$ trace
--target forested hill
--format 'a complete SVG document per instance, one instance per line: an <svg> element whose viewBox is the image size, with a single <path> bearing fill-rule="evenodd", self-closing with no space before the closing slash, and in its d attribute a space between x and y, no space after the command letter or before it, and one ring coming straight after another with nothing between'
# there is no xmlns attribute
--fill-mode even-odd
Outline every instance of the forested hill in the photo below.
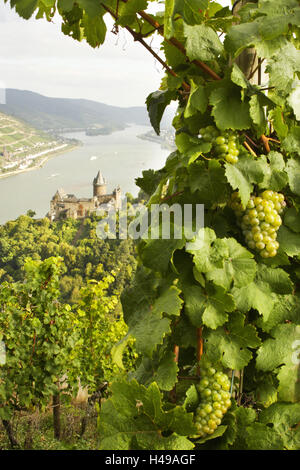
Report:
<svg viewBox="0 0 300 470"><path fill-rule="evenodd" d="M113 129L122 128L131 123L142 125L150 125L149 119L147 113L146 106L134 107L117 107L90 100L82 99L52 98L31 91L12 89L6 89L6 104L0 104L0 111L18 118L39 129L47 130L52 129L57 130L63 128L87 128L101 126L109 126Z"/></svg>
<svg viewBox="0 0 300 470"><path fill-rule="evenodd" d="M29 215L23 215L14 221L11 221L0 227L0 283L7 281L18 281L24 278L24 266L26 259L43 260L53 256L59 256L63 258L66 267L66 271L61 280L60 291L64 301L70 303L77 303L79 291L90 279L100 280L108 274L114 274L115 282L111 285L109 294L119 295L128 283L135 268L135 248L132 240L103 240L98 238L96 232L97 218L94 214L82 221L71 219L50 223L49 219L34 219Z"/></svg>

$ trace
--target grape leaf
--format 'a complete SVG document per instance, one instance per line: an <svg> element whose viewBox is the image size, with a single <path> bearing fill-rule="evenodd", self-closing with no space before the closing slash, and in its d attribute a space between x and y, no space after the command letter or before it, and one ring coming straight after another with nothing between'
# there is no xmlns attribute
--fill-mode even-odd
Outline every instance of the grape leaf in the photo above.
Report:
<svg viewBox="0 0 300 470"><path fill-rule="evenodd" d="M287 272L282 269L278 268L274 268L268 267L264 265L260 265L256 277L256 282L258 283L260 282L268 284L269 288L273 293L282 295L289 294L293 292L293 284Z"/></svg>
<svg viewBox="0 0 300 470"><path fill-rule="evenodd" d="M92 16L84 14L82 20L81 26L83 27L84 32L84 36L87 42L94 48L99 46L104 43L106 35L106 25L103 19L102 15Z"/></svg>
<svg viewBox="0 0 300 470"><path fill-rule="evenodd" d="M295 403L291 404L285 403L274 403L267 409L262 411L259 417L259 421L267 425L272 425L274 430L280 435L283 440L284 445L287 450L299 450L300 446L300 428L297 426L300 421L300 403Z"/></svg>
<svg viewBox="0 0 300 470"><path fill-rule="evenodd" d="M143 358L141 363L133 374L132 376L141 384L148 386L150 383L155 381L161 390L169 391L173 389L177 381L178 367L174 359L174 353L170 351L158 358L156 358L156 353L152 359L145 357Z"/></svg>
<svg viewBox="0 0 300 470"><path fill-rule="evenodd" d="M276 89L288 94L293 90L293 82L297 71L299 73L300 53L293 44L289 42L275 54L272 57L268 62L268 64L266 68L266 72L269 73L270 85L276 87ZM284 69L284 75L282 72Z"/></svg>
<svg viewBox="0 0 300 470"><path fill-rule="evenodd" d="M284 225L291 229L293 231L299 234L300 230L300 213L294 208L290 208L285 212L284 217Z"/></svg>
<svg viewBox="0 0 300 470"><path fill-rule="evenodd" d="M291 323L276 326L271 332L272 338L265 341L259 349L257 353L256 365L258 369L265 371L272 371L279 368L277 375L279 382L279 386L278 390L279 394L279 399L283 401L297 402L300 398L299 364L295 357L293 345L296 344L296 341L300 341L300 326Z"/></svg>
<svg viewBox="0 0 300 470"><path fill-rule="evenodd" d="M286 171L288 175L289 183L289 185L292 191L299 196L300 196L300 182L299 178L300 170L300 161L293 158L290 158L287 164Z"/></svg>
<svg viewBox="0 0 300 470"><path fill-rule="evenodd" d="M140 291L141 297L141 301L139 302L132 298L130 294L132 292L137 296L138 290L133 288L124 292L122 298L122 303L124 311L124 316L129 328L128 334L136 338L136 347L138 351L148 356L152 356L153 351L155 350L158 344L162 344L163 338L170 333L170 319L164 317L165 314L178 316L180 314L181 306L183 302L179 296L181 292L177 287L172 286L167 289L154 300L153 293L143 292L143 285ZM118 348L122 348L122 342L120 342ZM114 353L117 354L119 350L115 349Z"/></svg>
<svg viewBox="0 0 300 470"><path fill-rule="evenodd" d="M67 12L71 11L74 5L74 0L58 0L57 4L58 10L64 10L62 11Z"/></svg>
<svg viewBox="0 0 300 470"><path fill-rule="evenodd" d="M263 181L259 185L262 189L267 188L276 191L280 191L285 187L288 182L288 178L287 174L285 170L285 163L282 154L278 152L272 151L266 156L268 157L262 156L260 160L266 162L265 167L265 172ZM268 161L267 163L266 157Z"/></svg>
<svg viewBox="0 0 300 470"><path fill-rule="evenodd" d="M12 0L10 1L12 9L14 6L16 10L16 11L19 15L25 19L29 19L38 6L38 0Z"/></svg>
<svg viewBox="0 0 300 470"><path fill-rule="evenodd" d="M190 165L188 169L190 187L192 192L197 192L199 196L199 202L209 206L216 203L220 203L224 201L227 194L227 182L225 177L224 170L219 162L215 160L210 160L207 167L204 161L198 161Z"/></svg>
<svg viewBox="0 0 300 470"><path fill-rule="evenodd" d="M245 432L246 427L252 424L256 419L256 413L254 409L250 408L245 408L241 406L234 410L234 416L235 414L237 428L236 437L234 441L234 449L237 450L243 449L247 449L247 441L246 437Z"/></svg>
<svg viewBox="0 0 300 470"><path fill-rule="evenodd" d="M95 0L77 0L76 3L84 10L85 10L90 19L104 13L106 12L100 2L99 3L94 1Z"/></svg>
<svg viewBox="0 0 300 470"><path fill-rule="evenodd" d="M258 137L262 136L261 135L266 133L267 123L263 106L264 106L264 104L263 99L257 94L255 94L251 96L249 105L249 109L250 115L257 133Z"/></svg>
<svg viewBox="0 0 300 470"><path fill-rule="evenodd" d="M280 250L287 254L287 255L292 257L300 254L300 239L299 235L294 232L293 232L288 228L282 225L279 230L278 233L277 239L280 245Z"/></svg>
<svg viewBox="0 0 300 470"><path fill-rule="evenodd" d="M257 348L260 344L260 339L258 338L256 330L254 326L249 324L245 325L245 316L239 312L231 312L230 319L226 325L218 328L214 331L210 330L204 330L205 342L205 350L208 357L212 362L217 361L215 362L221 361L224 366L233 369L240 370L248 364L252 357L252 352L247 348Z"/></svg>
<svg viewBox="0 0 300 470"><path fill-rule="evenodd" d="M118 23L122 26L130 25L131 24L135 22L137 12L143 10L147 8L147 0L130 0L130 2L121 2L119 5L118 12L119 20L118 18ZM91 0L93 4L94 2L95 4L94 0Z"/></svg>
<svg viewBox="0 0 300 470"><path fill-rule="evenodd" d="M223 53L223 46L216 32L211 28L203 24L199 24L195 26L190 26L186 24L184 26L184 33L186 37L186 49L187 55L190 60L195 60L208 61L213 60Z"/></svg>
<svg viewBox="0 0 300 470"><path fill-rule="evenodd" d="M244 49L255 44L260 36L259 33L259 25L254 22L249 23L245 23L237 25L233 25L229 30L226 36L224 43L225 48L229 53L233 54L234 58L238 56Z"/></svg>
<svg viewBox="0 0 300 470"><path fill-rule="evenodd" d="M274 380L273 377L267 378L267 376L263 375L262 377L262 381L257 383L255 393L255 398L258 404L261 405L266 408L273 404L273 403L277 402L278 398L277 385Z"/></svg>
<svg viewBox="0 0 300 470"><path fill-rule="evenodd" d="M284 139L287 136L288 132L288 127L284 120L283 113L283 111L278 105L275 109L271 110L269 114L270 118L271 119L275 130L277 134L280 139Z"/></svg>
<svg viewBox="0 0 300 470"><path fill-rule="evenodd" d="M224 262L222 267L215 266L208 272L206 277L211 280L216 284L222 286L228 290L233 282L235 287L241 287L248 284L253 281L256 273L256 263L253 259L253 254L243 247L233 238L221 239L224 256Z"/></svg>
<svg viewBox="0 0 300 470"><path fill-rule="evenodd" d="M184 408L188 411L194 411L197 407L199 404L199 397L198 392L194 383L188 389L186 392L186 397L183 404Z"/></svg>
<svg viewBox="0 0 300 470"><path fill-rule="evenodd" d="M183 155L189 157L188 164L192 162L196 158L203 153L209 152L211 148L211 143L205 142L202 140L192 136L184 132L176 133L175 141L178 149Z"/></svg>
<svg viewBox="0 0 300 470"><path fill-rule="evenodd" d="M294 82L292 91L289 96L288 98L288 102L292 109L293 109L295 116L298 121L300 121L300 93L299 89L300 85L300 80L297 78Z"/></svg>
<svg viewBox="0 0 300 470"><path fill-rule="evenodd" d="M291 292L292 288L292 284L287 273L280 269L274 269L261 265L260 264L256 277L254 281L243 287L239 288L235 288L232 290L232 294L239 309L243 312L247 312L252 308L257 310L263 317L264 322L268 321L276 300L276 294L287 294Z"/></svg>
<svg viewBox="0 0 300 470"><path fill-rule="evenodd" d="M228 318L228 312L232 312L235 308L235 304L231 295L227 294L223 288L208 284L205 290L197 286L188 286L183 287L183 292L185 300L185 311L194 326L199 327L204 324L210 328L214 329L226 322Z"/></svg>
<svg viewBox="0 0 300 470"><path fill-rule="evenodd" d="M201 13L202 10L206 10L208 6L208 0L166 0L165 3L164 28L165 37L168 39L174 35L175 30L176 26L176 22L173 22L174 17L179 14L183 17L185 23L190 24L195 24L201 21L202 16Z"/></svg>
<svg viewBox="0 0 300 470"><path fill-rule="evenodd" d="M185 244L185 240L175 239L155 239L147 241L141 255L144 265L156 271L165 272L168 268L169 263L172 257L175 250L183 248Z"/></svg>
<svg viewBox="0 0 300 470"><path fill-rule="evenodd" d="M259 318L256 323L262 330L268 332L277 325L281 323L290 322L297 322L300 315L300 300L299 295L278 295L274 299L273 307L268 316L267 321L262 317Z"/></svg>
<svg viewBox="0 0 300 470"><path fill-rule="evenodd" d="M209 102L213 106L212 115L214 116L217 127L222 130L231 129L243 130L251 127L251 119L249 111L249 102L246 100L241 102L241 89L230 81L225 79L218 83L215 89L210 93Z"/></svg>
<svg viewBox="0 0 300 470"><path fill-rule="evenodd" d="M114 382L111 387L112 393L112 397L105 401L101 409L99 429L101 438L100 450L116 450L151 449L155 450L174 449L190 450L194 447L190 440L185 437L196 432L192 421L193 415L185 411L183 407L177 406L168 411L163 411L162 404L161 394L155 381L147 388L133 380L131 382L121 381ZM163 429L169 436L165 437L162 433Z"/></svg>
<svg viewBox="0 0 300 470"><path fill-rule="evenodd" d="M171 332L170 325L170 319L161 316L158 312L154 312L150 311L140 312L139 316L134 325L129 325L129 332L136 340L136 348L138 352L147 356L151 357L152 353L156 348L158 344L162 344L164 337Z"/></svg>
<svg viewBox="0 0 300 470"><path fill-rule="evenodd" d="M206 110L208 102L207 93L206 95L205 87L201 85L196 85L192 79L190 80L191 84L191 89L187 105L186 106L184 113L184 117L187 118L195 114L199 111L203 114Z"/></svg>
<svg viewBox="0 0 300 470"><path fill-rule="evenodd" d="M202 17L201 12L207 9L209 1L207 0L175 0L174 14L176 13L181 14L185 22L185 23L193 25L198 23L202 21Z"/></svg>
<svg viewBox="0 0 300 470"><path fill-rule="evenodd" d="M240 87L246 89L250 87L250 83L246 78L244 74L237 64L235 62L232 67L231 75L231 79L233 83L234 83Z"/></svg>
<svg viewBox="0 0 300 470"><path fill-rule="evenodd" d="M264 177L264 167L263 162L258 161L254 159L254 157L250 155L240 156L239 160L236 164L232 164L226 163L225 166L226 169L225 174L228 181L234 190L238 190L243 205L245 208L250 198L251 193L253 190L253 184L258 184L262 182Z"/></svg>
<svg viewBox="0 0 300 470"><path fill-rule="evenodd" d="M149 196L153 194L157 188L163 176L163 172L159 170L160 171L156 171L152 169L148 169L150 170L144 170L142 173L142 178L136 178L135 181L136 185L142 189Z"/></svg>
<svg viewBox="0 0 300 470"><path fill-rule="evenodd" d="M189 243L187 251L193 255L193 260L196 267L199 272L203 273L207 273L217 267L222 267L224 263L223 264L223 259L225 258L227 251L223 244L222 240L218 239L217 238L214 231L207 227L199 230L197 235L193 242Z"/></svg>
<svg viewBox="0 0 300 470"><path fill-rule="evenodd" d="M255 450L284 450L284 443L282 437L273 429L262 423L255 422L249 426L244 429L245 436L245 440L247 444L248 449Z"/></svg>
<svg viewBox="0 0 300 470"><path fill-rule="evenodd" d="M163 91L159 90L148 95L146 102L148 112L151 124L155 131L158 136L160 133L160 123L165 110L175 96L174 91L164 90Z"/></svg>

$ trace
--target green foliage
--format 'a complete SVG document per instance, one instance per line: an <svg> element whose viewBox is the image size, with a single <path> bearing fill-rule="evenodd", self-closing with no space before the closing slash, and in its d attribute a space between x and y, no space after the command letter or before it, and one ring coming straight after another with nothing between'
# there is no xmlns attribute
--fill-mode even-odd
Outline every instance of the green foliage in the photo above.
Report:
<svg viewBox="0 0 300 470"><path fill-rule="evenodd" d="M78 332L79 338L75 345L71 355L72 364L77 364L80 371L80 382L83 387L87 386L90 394L97 391L101 385L103 381L110 380L120 372L120 367L112 361L112 348L127 332L127 327L123 320L122 315L118 308L119 296L108 294L109 288L114 281L114 276L107 276L102 280L97 282L92 280L84 287L79 291L79 301L73 310L73 329ZM131 340L123 352L125 368L129 370L133 368L136 356L133 339ZM72 375L79 373L75 367Z"/></svg>
<svg viewBox="0 0 300 470"><path fill-rule="evenodd" d="M0 281L13 280L18 281L24 278L23 264L26 258L31 258L37 260L44 260L52 256L58 256L63 258L66 269L60 279L60 289L64 301L73 304L79 300L79 291L89 279L101 280L114 270L114 281L110 286L110 293L118 295L128 283L136 264L134 244L132 240L102 240L97 237L96 230L98 219L93 216L85 218L84 222L72 219L63 220L50 223L47 218L36 220L24 215L14 221L10 221L0 227Z"/></svg>
<svg viewBox="0 0 300 470"><path fill-rule="evenodd" d="M138 247L139 267L132 284L122 293L122 303L128 334L114 350L119 365L129 338L135 337L137 350L140 354L136 371L112 384L112 397L105 402L100 417L101 449L299 449L299 345L300 336L299 305L300 251L298 214L300 206L299 173L299 112L297 104L299 81L299 1L291 0L247 2L234 18L228 9L208 0L166 0L164 12L149 17L157 23L150 25L140 9L148 10L148 1L139 0L123 2L103 0L100 5L90 1L71 2L64 0L59 2L63 32L78 40L84 39L96 46L104 40L104 28L83 28L84 18L89 17L89 24L109 10L118 18L115 25L130 28L137 40L158 30L164 35L163 47L169 72L162 80L161 88L147 97L147 106L152 124L157 134L165 107L172 101L178 101L178 109L173 121L177 149L169 157L161 171L146 171L137 183L149 197L148 206L162 202L169 204L205 204L205 226L191 240L186 233L179 239L143 239ZM203 363L202 348L205 357L225 374L235 370L240 379L233 381L232 405L210 438L196 439L192 413L186 410L195 405L195 391L192 385L197 384ZM262 256L245 240L246 232L231 205L232 192L237 191L243 210L259 193L270 189L281 193L284 201L282 217L278 223L278 252ZM253 84L254 62L246 74L234 61L251 46L267 77L268 85ZM39 5L39 15L51 19L55 12L54 4L10 0L19 13L28 19ZM230 132L239 144L238 159L227 160ZM219 152L211 135L201 130L214 129L225 139ZM257 211L266 222L264 226L277 236L271 213L270 224L262 208ZM261 225L256 216L252 218L254 228ZM76 261L71 249L67 258ZM265 212L274 210L270 203ZM29 224L26 218L20 223Z"/></svg>
<svg viewBox="0 0 300 470"><path fill-rule="evenodd" d="M59 304L59 278L63 267L61 258L50 258L42 262L29 260L25 265L26 277L24 283L20 282L11 284L3 283L0 289L0 302L1 306L0 321L0 335L5 345L6 353L5 363L0 367L0 390L1 398L0 417L6 420L10 419L15 409L26 409L32 406L46 407L51 396L59 390L60 381L64 382L70 368L69 356L77 340L77 334L72 327L70 305ZM76 390L76 383L68 379L67 386Z"/></svg>
<svg viewBox="0 0 300 470"><path fill-rule="evenodd" d="M102 437L101 442L101 450L120 450L133 449L137 450L148 449L158 450L177 449L190 450L195 446L185 437L195 431L192 418L192 414L186 412L184 408L179 406L175 406L168 410L163 409L162 397L159 389L155 381L147 388L134 380L130 382L124 381L120 381L113 383L111 388L113 394L111 398L105 402L102 409L99 430ZM169 434L165 438L162 434L160 429L164 429Z"/></svg>

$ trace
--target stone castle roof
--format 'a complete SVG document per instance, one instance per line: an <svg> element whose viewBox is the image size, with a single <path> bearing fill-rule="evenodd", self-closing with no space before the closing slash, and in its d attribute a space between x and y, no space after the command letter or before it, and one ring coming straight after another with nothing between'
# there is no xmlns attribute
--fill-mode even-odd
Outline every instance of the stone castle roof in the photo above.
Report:
<svg viewBox="0 0 300 470"><path fill-rule="evenodd" d="M93 184L98 185L105 185L106 183L106 181L103 176L100 170L99 169L97 176L94 178L93 183Z"/></svg>

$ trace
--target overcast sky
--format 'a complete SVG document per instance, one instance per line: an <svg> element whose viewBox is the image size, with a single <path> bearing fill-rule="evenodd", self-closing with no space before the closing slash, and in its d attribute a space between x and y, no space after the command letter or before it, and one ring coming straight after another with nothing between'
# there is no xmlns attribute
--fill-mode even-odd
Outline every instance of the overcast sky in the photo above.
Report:
<svg viewBox="0 0 300 470"><path fill-rule="evenodd" d="M110 31L113 23L110 18L106 20L108 24L108 32L105 44L98 49L93 49L84 42L79 43L61 33L59 18L55 18L52 24L43 19L38 20L34 19L24 20L17 15L4 0L0 0L0 84L0 88L13 88L31 90L48 96L72 98L83 98L90 99L113 105L126 106L144 106L146 96L158 88L163 74L162 68L148 52L139 44L134 42L129 34L120 29L119 36L114 35ZM159 40L154 40L152 44L155 51L159 53ZM230 0L218 0L224 5L230 4Z"/></svg>

